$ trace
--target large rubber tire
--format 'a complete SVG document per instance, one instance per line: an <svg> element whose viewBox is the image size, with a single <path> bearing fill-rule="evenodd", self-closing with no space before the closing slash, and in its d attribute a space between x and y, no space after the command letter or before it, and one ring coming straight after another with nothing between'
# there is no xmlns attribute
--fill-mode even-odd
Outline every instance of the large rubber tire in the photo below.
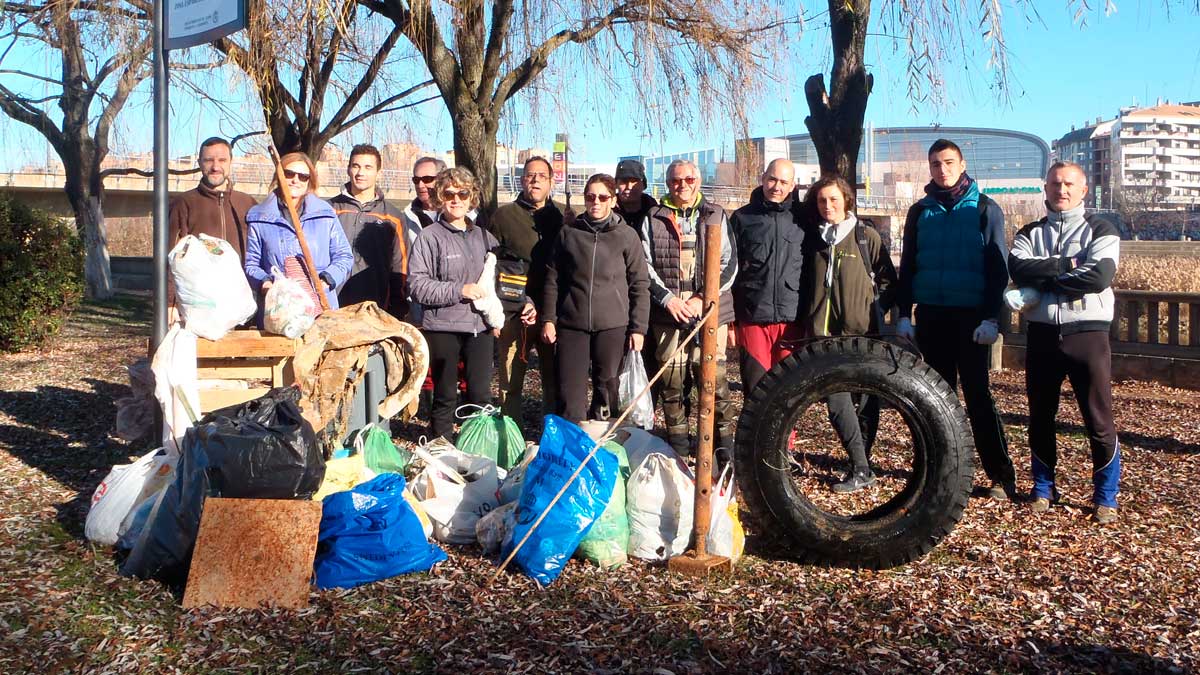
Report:
<svg viewBox="0 0 1200 675"><path fill-rule="evenodd" d="M964 411L947 383L914 354L880 341L857 337L816 340L793 354L769 371L745 403L738 426L735 455L738 481L744 498L766 534L783 546L786 553L798 560L820 564L878 569L897 566L921 557L953 530L965 510L973 480L973 442ZM857 391L878 396L885 409L897 409L912 434L913 467L906 487L888 501L864 514L842 516L819 509L798 488L790 470L788 434L806 409L838 391Z"/></svg>

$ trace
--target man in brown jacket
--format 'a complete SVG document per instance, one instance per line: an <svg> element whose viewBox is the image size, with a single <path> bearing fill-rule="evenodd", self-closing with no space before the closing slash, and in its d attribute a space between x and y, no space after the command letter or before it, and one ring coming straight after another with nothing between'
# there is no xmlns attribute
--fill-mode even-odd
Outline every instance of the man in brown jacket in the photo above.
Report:
<svg viewBox="0 0 1200 675"><path fill-rule="evenodd" d="M231 177L232 163L232 152L230 144L222 138L212 137L201 143L197 162L203 176L197 187L174 197L170 203L169 224L172 235L171 247L186 236L202 234L227 240L244 261L246 237L248 233L245 219L247 211L257 203L251 196L233 189Z"/></svg>

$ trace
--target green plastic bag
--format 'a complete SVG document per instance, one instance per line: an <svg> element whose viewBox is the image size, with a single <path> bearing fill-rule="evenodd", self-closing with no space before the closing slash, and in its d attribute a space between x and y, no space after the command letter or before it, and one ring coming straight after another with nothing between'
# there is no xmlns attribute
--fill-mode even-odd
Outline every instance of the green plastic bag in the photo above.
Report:
<svg viewBox="0 0 1200 675"><path fill-rule="evenodd" d="M411 454L406 450L400 449L393 443L389 432L371 423L365 427L356 434L354 443L359 452L363 455L367 467L376 474L389 473L403 474L411 459Z"/></svg>
<svg viewBox="0 0 1200 675"><path fill-rule="evenodd" d="M612 496L605 510L584 537L577 550L578 555L596 564L603 569L612 569L623 565L628 559L629 525L626 509L626 482L630 473L628 456L623 446L614 441L609 441L602 445L602 449L609 452L617 457L619 469Z"/></svg>
<svg viewBox="0 0 1200 675"><path fill-rule="evenodd" d="M520 428L511 418L504 416L498 408L488 406L460 406L459 419L465 419L460 429L455 445L460 451L494 460L498 466L506 471L519 463L523 457L526 447ZM478 412L462 417L461 412L465 408L478 408Z"/></svg>

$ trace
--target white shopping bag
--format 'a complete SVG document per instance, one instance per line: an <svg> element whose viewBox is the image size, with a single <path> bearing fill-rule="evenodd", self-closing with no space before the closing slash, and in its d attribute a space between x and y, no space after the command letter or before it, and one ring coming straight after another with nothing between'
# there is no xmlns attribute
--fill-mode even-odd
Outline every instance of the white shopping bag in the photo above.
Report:
<svg viewBox="0 0 1200 675"><path fill-rule="evenodd" d="M711 502L710 526L706 542L707 552L714 555L728 557L733 562L737 562L743 554L745 543L745 535L738 518L738 510L734 493L735 489L733 465L729 464L725 467L713 488Z"/></svg>
<svg viewBox="0 0 1200 675"><path fill-rule="evenodd" d="M629 416L629 420L642 429L649 430L654 429L654 408L650 392L646 388L649 382L641 352L629 350L623 358L619 374L618 397L621 410L633 409Z"/></svg>
<svg viewBox="0 0 1200 675"><path fill-rule="evenodd" d="M168 256L180 311L186 328L199 336L212 340L219 340L230 330L254 316L257 310L255 298L246 278L240 257L230 244L224 240L202 234L198 236L187 235L172 250Z"/></svg>
<svg viewBox="0 0 1200 675"><path fill-rule="evenodd" d="M128 524L127 519L135 507L167 484L173 476L176 458L163 452L161 448L150 452L131 464L114 466L93 493L90 510L85 522L85 536L91 541L105 545L115 545Z"/></svg>
<svg viewBox="0 0 1200 675"><path fill-rule="evenodd" d="M665 560L686 551L689 543L693 519L694 497L694 481L680 460L662 454L654 453L645 457L630 476L627 486L627 512L630 526L629 555L646 560Z"/></svg>
<svg viewBox="0 0 1200 675"><path fill-rule="evenodd" d="M661 454L673 459L679 459L678 455L670 445L663 439L642 429L631 426L625 426L617 430L614 438L626 451L629 461L629 466L633 468L639 467L650 454Z"/></svg>
<svg viewBox="0 0 1200 675"><path fill-rule="evenodd" d="M515 525L515 519L517 504L515 501L500 506L478 520L476 526L476 536L483 553L488 556L499 552L502 543L506 537L511 537L511 533Z"/></svg>
<svg viewBox="0 0 1200 675"><path fill-rule="evenodd" d="M287 277L278 268L272 267L273 282L264 299L264 329L268 332L294 339L301 337L314 322L319 312L311 294L300 282Z"/></svg>
<svg viewBox="0 0 1200 675"><path fill-rule="evenodd" d="M432 522L434 539L445 544L471 544L476 542L476 525L479 519L499 506L496 494L500 484L499 470L494 460L453 450L447 450L432 454L418 448L414 453L425 460L427 465L413 482L413 493Z"/></svg>

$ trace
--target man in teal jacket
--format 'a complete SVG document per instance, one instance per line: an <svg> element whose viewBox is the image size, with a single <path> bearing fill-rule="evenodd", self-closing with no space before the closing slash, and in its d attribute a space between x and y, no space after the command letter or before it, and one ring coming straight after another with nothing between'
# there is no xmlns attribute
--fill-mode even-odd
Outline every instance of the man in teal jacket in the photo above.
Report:
<svg viewBox="0 0 1200 675"><path fill-rule="evenodd" d="M955 389L959 378L980 461L990 482L989 497L1016 499L1015 472L1007 448L1005 432L989 388L988 349L998 338L998 321L1008 280L1006 243L1002 211L995 202L984 195L966 172L966 163L957 144L940 138L928 150L931 181L925 188L927 196L910 208L906 220L896 302L900 317L896 330L903 338L914 339L926 362ZM911 319L914 302L917 306L915 327Z"/></svg>

